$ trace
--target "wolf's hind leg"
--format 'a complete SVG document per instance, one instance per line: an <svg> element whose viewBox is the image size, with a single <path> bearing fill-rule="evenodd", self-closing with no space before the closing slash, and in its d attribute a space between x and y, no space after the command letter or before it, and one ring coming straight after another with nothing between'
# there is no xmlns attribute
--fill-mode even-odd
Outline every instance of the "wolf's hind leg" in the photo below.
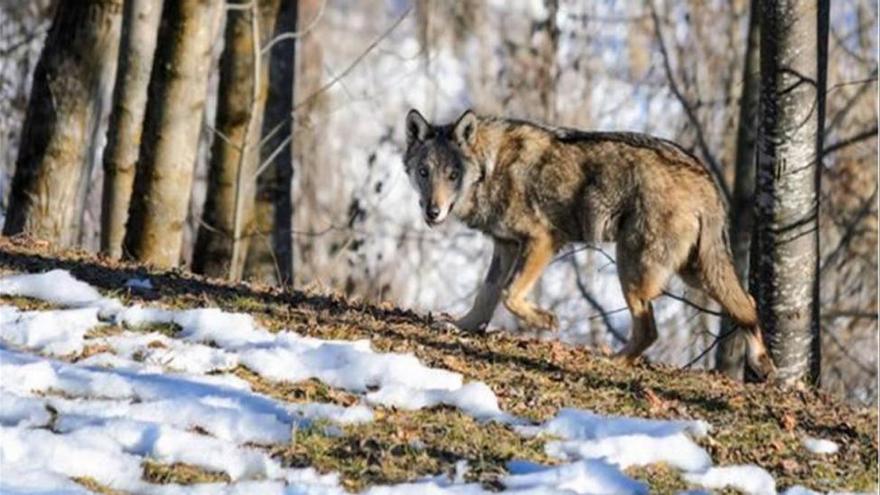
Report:
<svg viewBox="0 0 880 495"><path fill-rule="evenodd" d="M504 301L505 307L517 317L531 327L541 329L554 330L558 329L558 320L553 313L539 308L525 298L531 290L543 271L551 261L555 251L555 243L549 234L544 233L529 239L523 248L520 262L512 282L506 291Z"/></svg>
<svg viewBox="0 0 880 495"><path fill-rule="evenodd" d="M503 288L510 278L513 264L516 258L517 248L515 244L498 240L495 240L493 254L489 269L470 310L454 323L458 328L471 331L481 329L490 321L499 302Z"/></svg>
<svg viewBox="0 0 880 495"><path fill-rule="evenodd" d="M635 361L658 337L651 301L660 295L670 275L664 268L642 269L638 267L629 267L625 261L620 268L620 279L626 301L632 317L632 324L630 337L626 345L616 354L629 362Z"/></svg>

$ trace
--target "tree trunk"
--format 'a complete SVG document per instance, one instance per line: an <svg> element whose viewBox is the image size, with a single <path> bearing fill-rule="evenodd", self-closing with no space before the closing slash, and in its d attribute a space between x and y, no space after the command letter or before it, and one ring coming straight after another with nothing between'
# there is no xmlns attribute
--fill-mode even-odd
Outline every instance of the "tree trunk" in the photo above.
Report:
<svg viewBox="0 0 880 495"><path fill-rule="evenodd" d="M78 228L85 198L85 185L99 137L116 66L122 5L122 0L91 0L78 2L59 2L51 28L34 74L31 94L19 151L4 231L5 236L24 233L56 242L62 246L72 246L78 238Z"/></svg>
<svg viewBox="0 0 880 495"><path fill-rule="evenodd" d="M815 382L815 362L819 357L812 352L813 339L818 338L818 208L819 140L822 118L817 50L819 8L817 0L781 0L776 2L762 2L761 27L761 109L756 187L755 227L752 250L752 288L758 303L759 313L780 378L789 383L805 379Z"/></svg>
<svg viewBox="0 0 880 495"><path fill-rule="evenodd" d="M821 203L821 182L823 167L822 157L825 149L825 129L828 59L828 44L830 25L830 0L818 0L817 13L817 95L817 106L816 110L818 117L816 140L816 167L815 180L817 229ZM812 310L811 342L810 379L815 386L819 386L821 375L821 298L820 289L821 259L820 238L817 232L814 238L814 249L817 254L814 260L816 276L813 281L812 295L814 303Z"/></svg>
<svg viewBox="0 0 880 495"><path fill-rule="evenodd" d="M251 9L229 11L225 32L225 46L220 62L220 77L216 126L217 135L213 141L205 206L193 256L193 270L214 277L228 277L234 281L241 278L246 257L249 237L253 224L256 180L254 176L259 163L259 141L268 84L268 64L264 63L260 50L271 36L280 0L261 0L253 3L257 10L257 18L255 23ZM240 0L237 5L248 3Z"/></svg>
<svg viewBox="0 0 880 495"><path fill-rule="evenodd" d="M223 0L180 0L165 3L160 30L160 40L153 67L144 130L124 243L126 255L162 267L171 267L179 264L183 234L202 122L211 62L211 52L225 9Z"/></svg>
<svg viewBox="0 0 880 495"><path fill-rule="evenodd" d="M743 87L740 99L739 117L737 130L733 197L730 212L730 227L729 234L735 267L740 280L744 283L748 280L750 238L753 225L753 212L755 181L755 150L757 130L758 106L760 90L760 45L759 0L752 0L750 4L749 23L744 60ZM745 340L737 331L719 342L716 352L716 370L736 379L743 379ZM728 334L733 328L730 318L724 318L722 324L722 334Z"/></svg>
<svg viewBox="0 0 880 495"><path fill-rule="evenodd" d="M278 283L288 286L292 284L293 274L292 222L293 210L291 189L293 176L291 139L291 114L294 96L294 71L296 56L296 40L288 39L275 44L270 52L269 86L263 130L264 142L261 152L262 167L266 167L257 180L256 228L259 234L252 241L245 270L247 278L269 283ZM297 31L297 1L284 2L278 14L275 35Z"/></svg>
<svg viewBox="0 0 880 495"><path fill-rule="evenodd" d="M302 36L298 41L295 69L294 93L301 106L296 109L292 124L293 140L293 160L297 173L293 222L300 231L315 232L336 221L320 201L318 191L324 191L323 196L334 190L337 172L321 161L322 145L318 138L324 125L323 112L326 105L325 96L312 97L322 85L323 72L323 49L320 37L313 31ZM327 275L326 256L320 250L320 246L329 244L326 238L320 239L313 236L301 236L296 238L297 272L300 279L311 280ZM300 0L298 4L298 24L302 26L310 24L320 12L321 0Z"/></svg>
<svg viewBox="0 0 880 495"><path fill-rule="evenodd" d="M161 17L162 4L153 0L128 0L124 5L118 70L113 98L113 106L108 129L107 144L104 154L104 181L102 195L101 226L101 252L114 258L119 258L122 253L122 245L141 139L148 87Z"/></svg>
<svg viewBox="0 0 880 495"><path fill-rule="evenodd" d="M556 121L556 92L557 78L559 70L557 60L560 31L557 22L559 4L558 0L544 0L544 8L547 12L547 19L532 25L532 38L538 38L536 51L539 58L540 69L536 75L536 88L538 89L539 103L543 111L543 121L551 123Z"/></svg>

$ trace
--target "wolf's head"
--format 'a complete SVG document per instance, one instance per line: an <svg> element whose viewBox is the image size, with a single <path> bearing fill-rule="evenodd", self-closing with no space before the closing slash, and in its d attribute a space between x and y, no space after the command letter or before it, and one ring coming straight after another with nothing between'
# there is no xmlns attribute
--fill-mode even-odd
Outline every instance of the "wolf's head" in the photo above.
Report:
<svg viewBox="0 0 880 495"><path fill-rule="evenodd" d="M479 120L470 109L463 113L454 123L445 125L431 125L417 110L413 109L407 114L406 121L407 148L404 157L404 164L410 180L420 197L420 204L426 224L433 226L443 222L474 180L474 173L469 166L468 152L473 144Z"/></svg>

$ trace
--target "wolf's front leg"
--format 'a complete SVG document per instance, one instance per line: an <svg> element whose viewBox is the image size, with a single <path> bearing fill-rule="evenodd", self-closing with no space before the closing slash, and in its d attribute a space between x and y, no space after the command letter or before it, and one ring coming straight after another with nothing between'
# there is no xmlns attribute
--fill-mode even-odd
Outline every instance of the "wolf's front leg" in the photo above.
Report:
<svg viewBox="0 0 880 495"><path fill-rule="evenodd" d="M543 271L549 264L555 252L555 242L547 232L541 232L537 235L529 239L521 252L522 258L518 264L518 269L511 284L506 291L504 303L508 310L532 328L554 330L558 329L558 320L552 312L538 308L526 298Z"/></svg>
<svg viewBox="0 0 880 495"><path fill-rule="evenodd" d="M516 258L518 248L516 244L495 239L492 260L484 281L479 290L471 309L461 318L456 321L455 325L461 329L473 331L483 328L489 323L499 302L504 287L510 278L513 264Z"/></svg>

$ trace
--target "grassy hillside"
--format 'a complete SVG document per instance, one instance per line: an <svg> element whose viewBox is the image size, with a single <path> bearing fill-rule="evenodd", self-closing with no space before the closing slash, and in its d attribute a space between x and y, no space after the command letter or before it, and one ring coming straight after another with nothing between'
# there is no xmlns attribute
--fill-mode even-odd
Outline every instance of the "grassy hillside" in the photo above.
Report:
<svg viewBox="0 0 880 495"><path fill-rule="evenodd" d="M67 269L77 278L125 301L179 308L216 306L225 310L251 313L267 329L288 329L310 336L337 339L369 339L378 351L411 352L428 365L456 371L470 379L483 381L493 389L505 411L534 420L545 420L562 407L576 407L601 413L656 418L701 418L713 425L712 433L699 441L717 465L754 463L772 472L780 489L796 484L819 490L875 491L877 487L877 410L854 408L819 392L785 390L766 385L742 385L715 374L650 364L627 367L589 350L557 343L526 340L503 332L482 335L436 330L428 317L388 305L367 305L335 296L208 280L182 271L155 271L141 266L103 260L78 252L56 252L42 243L0 238L0 273ZM523 438L506 426L494 423L482 424L453 408L437 407L410 412L377 407L375 422L343 427L345 435L327 436L322 429L298 431L292 444L264 447L288 466L311 466L341 473L346 487L355 490L371 485L413 480L422 476L454 471L457 461L466 460L470 467L466 478L496 487L507 460L524 459L553 464L544 452L542 438ZM251 383L254 390L291 403L318 400L346 405L356 402L356 397L313 380L298 383L272 382L240 366L235 374ZM144 466L144 477L155 482L194 483L222 479L222 475L179 464L150 464ZM627 471L662 494L688 488L675 469L659 466ZM841 450L825 457L809 453L802 445L804 435L836 441ZM121 289L129 278L149 276L155 289L137 290ZM4 297L0 303L29 307L45 304L21 298ZM120 330L105 326L94 337ZM172 337L177 329L170 325L161 330ZM91 480L82 479L81 484L100 490ZM83 355L70 355L67 359L74 362Z"/></svg>

